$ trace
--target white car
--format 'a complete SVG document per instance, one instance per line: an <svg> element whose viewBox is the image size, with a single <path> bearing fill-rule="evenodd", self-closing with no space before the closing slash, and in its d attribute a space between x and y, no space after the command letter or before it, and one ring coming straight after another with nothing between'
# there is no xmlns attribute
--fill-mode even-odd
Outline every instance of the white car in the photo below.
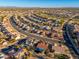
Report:
<svg viewBox="0 0 79 59"><path fill-rule="evenodd" d="M2 53L0 53L0 59L5 59L5 55Z"/></svg>

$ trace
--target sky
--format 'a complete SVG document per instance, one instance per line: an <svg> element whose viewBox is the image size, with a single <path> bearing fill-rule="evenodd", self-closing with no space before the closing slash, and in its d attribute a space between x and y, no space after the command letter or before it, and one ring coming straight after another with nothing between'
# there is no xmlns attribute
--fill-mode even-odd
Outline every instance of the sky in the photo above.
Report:
<svg viewBox="0 0 79 59"><path fill-rule="evenodd" d="M16 7L79 7L79 0L0 0L0 6L3 7L11 6Z"/></svg>

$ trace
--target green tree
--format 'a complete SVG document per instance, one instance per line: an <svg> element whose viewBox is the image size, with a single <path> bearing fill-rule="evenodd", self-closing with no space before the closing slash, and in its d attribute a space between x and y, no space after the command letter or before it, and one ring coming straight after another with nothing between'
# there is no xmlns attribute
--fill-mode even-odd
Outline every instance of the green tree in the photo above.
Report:
<svg viewBox="0 0 79 59"><path fill-rule="evenodd" d="M56 59L70 59L68 55L62 54L55 54L54 57Z"/></svg>

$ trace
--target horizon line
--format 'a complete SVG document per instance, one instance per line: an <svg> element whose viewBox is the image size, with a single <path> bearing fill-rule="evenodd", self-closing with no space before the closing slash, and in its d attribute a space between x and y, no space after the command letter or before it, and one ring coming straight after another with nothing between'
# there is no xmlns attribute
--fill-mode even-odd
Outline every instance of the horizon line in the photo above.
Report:
<svg viewBox="0 0 79 59"><path fill-rule="evenodd" d="M0 6L0 8L79 8L79 7L24 7L20 6L22 7L18 6Z"/></svg>

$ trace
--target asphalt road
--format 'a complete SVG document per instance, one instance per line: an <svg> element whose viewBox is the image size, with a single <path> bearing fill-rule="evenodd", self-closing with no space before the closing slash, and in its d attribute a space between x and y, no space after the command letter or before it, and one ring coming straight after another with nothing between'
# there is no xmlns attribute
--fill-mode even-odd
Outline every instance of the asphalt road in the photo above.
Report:
<svg viewBox="0 0 79 59"><path fill-rule="evenodd" d="M64 35L64 40L65 40L69 48L71 48L75 53L75 54L79 55L79 50L75 45L73 41L75 39L72 39L69 33L69 25L67 24L64 25L64 28L63 32L64 30L63 37Z"/></svg>

